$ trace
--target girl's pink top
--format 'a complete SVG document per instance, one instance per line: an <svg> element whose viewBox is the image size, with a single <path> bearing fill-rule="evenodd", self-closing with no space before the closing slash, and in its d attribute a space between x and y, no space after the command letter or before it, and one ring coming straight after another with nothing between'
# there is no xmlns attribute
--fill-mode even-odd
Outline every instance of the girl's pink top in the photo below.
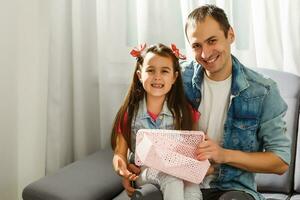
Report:
<svg viewBox="0 0 300 200"><path fill-rule="evenodd" d="M196 123L199 121L200 117L200 113L199 111L194 109L191 106L192 116L193 122ZM158 119L159 114L155 114L149 111L147 111L150 117L155 121L156 121L157 117ZM126 124L128 119L128 113L127 111L124 115L123 123ZM121 129L120 123L119 121L118 129L118 133L121 133L122 132Z"/></svg>

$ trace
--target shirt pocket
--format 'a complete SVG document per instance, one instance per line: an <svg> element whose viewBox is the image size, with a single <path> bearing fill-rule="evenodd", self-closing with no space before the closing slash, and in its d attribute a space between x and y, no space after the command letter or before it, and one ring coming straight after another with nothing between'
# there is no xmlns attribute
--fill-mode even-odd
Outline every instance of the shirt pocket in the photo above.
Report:
<svg viewBox="0 0 300 200"><path fill-rule="evenodd" d="M247 152L251 152L256 150L257 148L257 134L256 134L258 126L258 121L255 119L235 119L237 120L233 120L232 126L232 133L231 137L232 147L237 150L242 150Z"/></svg>

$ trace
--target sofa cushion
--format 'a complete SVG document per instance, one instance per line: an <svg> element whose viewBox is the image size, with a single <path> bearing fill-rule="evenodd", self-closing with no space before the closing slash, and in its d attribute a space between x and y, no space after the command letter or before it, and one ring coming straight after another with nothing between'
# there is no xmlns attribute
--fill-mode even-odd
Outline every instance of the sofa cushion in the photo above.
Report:
<svg viewBox="0 0 300 200"><path fill-rule="evenodd" d="M263 196L268 200L288 200L289 198L290 197L286 194L270 193L263 193Z"/></svg>
<svg viewBox="0 0 300 200"><path fill-rule="evenodd" d="M112 150L101 150L81 160L75 162L61 169L55 173L39 180L27 186L23 191L23 199L26 200L89 200L102 199L104 200L111 199L123 190L121 183L120 177L116 175L112 176L114 174L112 166Z"/></svg>
<svg viewBox="0 0 300 200"><path fill-rule="evenodd" d="M296 154L295 169L294 182L295 180L294 185L294 190L298 193L300 193L300 138L299 134L300 130L300 121L298 125L298 130L297 145ZM300 195L298 195L299 199L300 200ZM300 115L298 116L299 118L300 120Z"/></svg>
<svg viewBox="0 0 300 200"><path fill-rule="evenodd" d="M289 199L292 200L300 200L300 194L298 195L294 195Z"/></svg>

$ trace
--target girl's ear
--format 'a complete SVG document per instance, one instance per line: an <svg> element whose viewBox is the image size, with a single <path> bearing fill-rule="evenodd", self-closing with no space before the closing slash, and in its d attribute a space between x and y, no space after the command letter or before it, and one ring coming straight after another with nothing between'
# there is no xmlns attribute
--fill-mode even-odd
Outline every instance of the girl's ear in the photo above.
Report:
<svg viewBox="0 0 300 200"><path fill-rule="evenodd" d="M139 80L141 80L141 71L139 70L137 70L136 73L138 77Z"/></svg>
<svg viewBox="0 0 300 200"><path fill-rule="evenodd" d="M178 71L176 71L175 74L173 81L173 85L175 83L178 76Z"/></svg>

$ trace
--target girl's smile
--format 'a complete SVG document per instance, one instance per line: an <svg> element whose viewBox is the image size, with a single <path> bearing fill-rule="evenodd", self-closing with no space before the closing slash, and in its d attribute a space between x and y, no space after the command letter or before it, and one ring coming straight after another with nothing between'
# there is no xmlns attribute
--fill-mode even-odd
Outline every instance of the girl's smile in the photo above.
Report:
<svg viewBox="0 0 300 200"><path fill-rule="evenodd" d="M140 70L137 71L137 74L147 94L147 97L160 97L165 98L166 94L171 90L172 86L175 81L177 77L177 72L174 71L173 63L171 58L169 57L164 57L153 53L149 53L145 56L143 64Z"/></svg>

